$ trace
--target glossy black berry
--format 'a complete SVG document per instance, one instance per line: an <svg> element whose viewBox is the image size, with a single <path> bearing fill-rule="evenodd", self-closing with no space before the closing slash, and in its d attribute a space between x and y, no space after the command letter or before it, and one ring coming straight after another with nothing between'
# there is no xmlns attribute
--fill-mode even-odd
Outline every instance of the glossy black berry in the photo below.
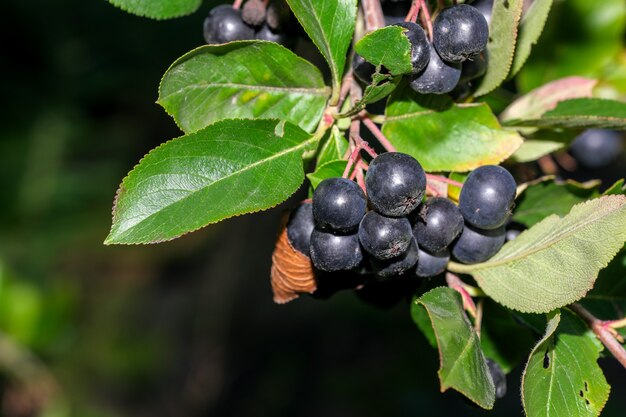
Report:
<svg viewBox="0 0 626 417"><path fill-rule="evenodd" d="M619 156L623 147L623 138L621 134L615 131L600 129L589 129L578 136L572 143L570 148L570 152L575 159L582 165L588 168L596 169L607 166L616 160Z"/></svg>
<svg viewBox="0 0 626 417"><path fill-rule="evenodd" d="M328 228L338 231L348 231L356 229L365 214L367 204L365 196L361 188L353 181L343 178L330 178L322 181L315 190L313 197L313 215L317 225L323 228Z"/></svg>
<svg viewBox="0 0 626 417"><path fill-rule="evenodd" d="M311 234L314 228L314 222L311 203L303 203L291 212L287 225L287 234L289 241L293 248L308 256L309 256L310 242Z"/></svg>
<svg viewBox="0 0 626 417"><path fill-rule="evenodd" d="M428 40L425 32L421 26L413 22L403 22L395 24L406 29L405 35L411 43L411 61L413 68L413 73L417 73L423 70L427 66L430 59L430 49Z"/></svg>
<svg viewBox="0 0 626 417"><path fill-rule="evenodd" d="M411 5L411 1L381 1L382 5L382 10L384 15L385 25L391 25L404 22L407 14L410 9Z"/></svg>
<svg viewBox="0 0 626 417"><path fill-rule="evenodd" d="M370 259L373 267L378 276L385 278L404 274L415 266L418 261L419 253L418 246L414 238L412 239L407 251L403 254L397 257L385 260L381 260L374 258Z"/></svg>
<svg viewBox="0 0 626 417"><path fill-rule="evenodd" d="M487 52L485 51L476 56L467 60L462 64L461 77L460 76L461 81L467 81L476 79L483 76L485 74L487 67Z"/></svg>
<svg viewBox="0 0 626 417"><path fill-rule="evenodd" d="M330 272L344 270L349 270L357 267L363 259L363 257L357 233L344 235L315 228L312 232L310 242L310 254L313 264L317 269Z"/></svg>
<svg viewBox="0 0 626 417"><path fill-rule="evenodd" d="M292 38L281 32L275 32L265 23L256 33L256 39L269 41L277 43L290 48L293 44L293 38Z"/></svg>
<svg viewBox="0 0 626 417"><path fill-rule="evenodd" d="M433 24L433 43L438 54L444 61L460 63L476 55L485 49L489 36L489 27L487 22L481 13L475 8L465 4L460 4L445 9L438 15Z"/></svg>
<svg viewBox="0 0 626 417"><path fill-rule="evenodd" d="M430 48L430 59L426 68L421 73L413 74L409 77L410 86L413 90L421 94L444 94L453 90L459 81L461 73L461 65L442 61L431 43Z"/></svg>
<svg viewBox="0 0 626 417"><path fill-rule="evenodd" d="M494 0L474 0L470 5L478 10L484 17L488 24L490 24L493 12L493 6Z"/></svg>
<svg viewBox="0 0 626 417"><path fill-rule="evenodd" d="M462 231L464 222L460 211L458 207L448 199L440 197L428 198L420 209L420 213L414 228L417 241L419 246L433 253L438 252L446 248Z"/></svg>
<svg viewBox="0 0 626 417"><path fill-rule="evenodd" d="M372 84L372 77L376 70L375 66L367 61L359 55L355 53L352 60L352 67L354 75L356 76L358 80L365 84Z"/></svg>
<svg viewBox="0 0 626 417"><path fill-rule="evenodd" d="M209 44L219 44L239 40L254 39L254 29L246 24L242 19L240 10L233 9L231 5L221 5L212 9L204 22L204 35L205 41Z"/></svg>
<svg viewBox="0 0 626 417"><path fill-rule="evenodd" d="M511 212L516 193L516 184L514 178L506 169L499 166L489 165L480 167L470 173L462 188L459 199L459 206L461 213L466 221L473 226L483 229L496 229L506 222Z"/></svg>
<svg viewBox="0 0 626 417"><path fill-rule="evenodd" d="M504 373L501 367L494 361L488 358L487 357L486 361L489 372L494 383L495 388L496 392L496 398L500 399L504 397L506 393L507 389L506 375Z"/></svg>
<svg viewBox="0 0 626 417"><path fill-rule="evenodd" d="M393 217L406 216L419 205L425 192L426 182L425 172L417 160L409 155L397 152L388 152L380 155L371 162L366 177L366 189L371 206L378 212L386 216Z"/></svg>
<svg viewBox="0 0 626 417"><path fill-rule="evenodd" d="M403 254L407 249L413 238L411 224L407 218L393 218L383 216L373 211L369 211L363 218L359 227L359 239L364 249L373 256L379 259L389 259Z"/></svg>
<svg viewBox="0 0 626 417"><path fill-rule="evenodd" d="M449 250L445 249L437 253L432 254L419 248L419 260L416 269L416 275L420 277L431 277L436 276L444 272L449 261L450 257Z"/></svg>
<svg viewBox="0 0 626 417"><path fill-rule="evenodd" d="M452 254L458 261L468 264L472 264L486 261L499 251L505 241L505 230L504 226L491 230L484 230L478 229L466 224L459 238L454 244L452 250Z"/></svg>

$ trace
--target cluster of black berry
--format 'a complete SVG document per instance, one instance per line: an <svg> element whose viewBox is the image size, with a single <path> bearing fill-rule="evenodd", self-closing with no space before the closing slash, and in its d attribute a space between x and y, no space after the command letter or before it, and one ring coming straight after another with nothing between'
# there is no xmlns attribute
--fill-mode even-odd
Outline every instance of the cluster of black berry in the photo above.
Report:
<svg viewBox="0 0 626 417"><path fill-rule="evenodd" d="M422 202L426 188L426 175L419 162L407 154L389 152L380 155L371 162L365 178L366 195L356 182L343 178L332 178L322 181L314 191L312 203L304 203L293 212L287 226L287 235L292 246L309 257L317 269L324 271L359 270L385 277L400 275L410 271L420 277L430 277L443 273L450 258L449 246L456 260L466 263L484 262L498 251L505 241L504 225L510 214L516 192L515 180L507 170L498 166L486 166L478 168L469 175L462 189L458 206L446 198L432 197Z"/></svg>
<svg viewBox="0 0 626 417"><path fill-rule="evenodd" d="M408 81L412 89L421 94L441 94L453 92L456 87L455 95L463 97L469 93L471 81L484 75L486 68L486 47L489 36L489 26L483 14L475 7L465 4L460 4L442 10L433 22L433 38L431 43L423 28L415 22L392 23L406 29L406 35L411 44L411 62L414 67ZM353 59L353 69L356 76L364 83L371 83L375 67L356 54Z"/></svg>
<svg viewBox="0 0 626 417"><path fill-rule="evenodd" d="M204 22L203 29L205 41L209 44L220 44L240 40L249 40L254 39L270 41L289 47L292 43L293 37L287 35L285 29L291 18L291 13L284 0L273 1L267 6L263 0L247 0L241 9L234 9L230 4L220 5L212 9Z"/></svg>

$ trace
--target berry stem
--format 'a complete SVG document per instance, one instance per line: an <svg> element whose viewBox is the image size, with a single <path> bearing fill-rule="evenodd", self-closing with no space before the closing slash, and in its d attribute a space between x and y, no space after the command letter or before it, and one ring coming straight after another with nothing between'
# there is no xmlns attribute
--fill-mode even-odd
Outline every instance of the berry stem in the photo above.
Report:
<svg viewBox="0 0 626 417"><path fill-rule="evenodd" d="M421 12L420 17L422 23L425 27L427 31L430 40L432 43L433 36L433 32L431 16L428 7L426 0L418 0Z"/></svg>
<svg viewBox="0 0 626 417"><path fill-rule="evenodd" d="M364 14L366 30L368 32L381 28L385 26L385 22L380 0L362 0L361 4L362 4Z"/></svg>
<svg viewBox="0 0 626 417"><path fill-rule="evenodd" d="M342 106L344 102L351 90L351 86L353 81L352 68L350 68L343 78L340 89L340 94L339 101L336 108L340 111Z"/></svg>
<svg viewBox="0 0 626 417"><path fill-rule="evenodd" d="M410 8L404 20L406 22L411 22L415 23L416 20L419 13L419 11L418 0L414 0L411 4Z"/></svg>
<svg viewBox="0 0 626 417"><path fill-rule="evenodd" d="M464 284L460 278L456 275L449 272L446 275L446 281L449 287L457 291L461 294L464 309L473 317L476 318L477 316L477 309L475 304L471 296L465 288Z"/></svg>
<svg viewBox="0 0 626 417"><path fill-rule="evenodd" d="M426 173L426 177L428 181L439 182L445 183L451 185L461 188L463 185L463 183L450 179L445 177Z"/></svg>
<svg viewBox="0 0 626 417"><path fill-rule="evenodd" d="M626 368L626 351L617 339L615 329L611 326L611 322L604 321L597 318L580 304L574 303L569 306L571 310L580 316L589 326L597 337L621 364ZM623 320L618 320L617 323L621 322Z"/></svg>
<svg viewBox="0 0 626 417"><path fill-rule="evenodd" d="M342 178L348 178L351 169L354 165L360 159L360 155L359 154L361 149L360 145L357 144L354 148L349 157L347 163L346 167L343 173Z"/></svg>
<svg viewBox="0 0 626 417"><path fill-rule="evenodd" d="M426 193L429 195L436 197L440 196L440 194L437 189L427 183L426 186Z"/></svg>
<svg viewBox="0 0 626 417"><path fill-rule="evenodd" d="M480 299L476 305L476 315L475 319L474 328L479 338L480 338L481 334L482 319L483 315L484 299Z"/></svg>
<svg viewBox="0 0 626 417"><path fill-rule="evenodd" d="M356 171L356 178L358 185L362 188L363 192L367 195L366 188L363 171L362 169L358 168Z"/></svg>
<svg viewBox="0 0 626 417"><path fill-rule="evenodd" d="M359 114L363 123L385 149L386 151L391 152L396 152L395 148L386 137L374 122L368 117L366 113L363 112Z"/></svg>
<svg viewBox="0 0 626 417"><path fill-rule="evenodd" d="M243 2L243 0L234 0L232 5L233 9L237 10L240 9L241 6Z"/></svg>

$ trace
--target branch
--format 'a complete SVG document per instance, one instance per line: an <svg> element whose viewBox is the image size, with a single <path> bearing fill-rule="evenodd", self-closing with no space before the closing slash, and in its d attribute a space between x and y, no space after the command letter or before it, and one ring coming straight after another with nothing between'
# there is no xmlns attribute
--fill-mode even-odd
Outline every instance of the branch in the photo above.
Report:
<svg viewBox="0 0 626 417"><path fill-rule="evenodd" d="M371 31L381 28L385 26L385 21L381 5L379 0L362 0L362 5L364 13L366 31L370 32Z"/></svg>
<svg viewBox="0 0 626 417"><path fill-rule="evenodd" d="M379 142L385 149L386 151L391 152L396 152L395 148L381 131L372 120L368 118L366 114L361 113L362 121L364 124L376 138Z"/></svg>
<svg viewBox="0 0 626 417"><path fill-rule="evenodd" d="M585 320L597 337L621 364L626 368L626 351L616 338L617 331L610 325L621 322L620 321L614 322L600 320L578 303L574 303L568 307L584 320Z"/></svg>

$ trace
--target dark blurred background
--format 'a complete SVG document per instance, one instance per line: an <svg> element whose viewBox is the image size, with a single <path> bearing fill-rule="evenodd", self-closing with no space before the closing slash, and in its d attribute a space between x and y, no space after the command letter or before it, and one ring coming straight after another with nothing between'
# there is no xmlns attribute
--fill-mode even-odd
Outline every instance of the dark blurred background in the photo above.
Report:
<svg viewBox="0 0 626 417"><path fill-rule="evenodd" d="M502 416L523 415L519 395L520 367L509 376L509 392L491 414L470 407L454 392L438 393L437 356L411 321L404 301L384 310L363 302L348 290L325 301L304 297L283 307L273 304L269 278L270 258L281 213L290 203L263 213L232 219L169 243L153 246L105 247L102 243L109 229L112 200L120 180L146 152L167 139L181 135L172 120L155 103L159 78L177 57L202 43L202 22L211 5L205 4L197 14L163 23L129 15L102 0L5 0L0 14L2 97L0 132L0 411L2 416L100 417L127 416L402 416L425 415ZM613 389L603 416L623 416L626 394L624 372L611 357L600 360ZM623 168L612 170L610 176L624 176Z"/></svg>

